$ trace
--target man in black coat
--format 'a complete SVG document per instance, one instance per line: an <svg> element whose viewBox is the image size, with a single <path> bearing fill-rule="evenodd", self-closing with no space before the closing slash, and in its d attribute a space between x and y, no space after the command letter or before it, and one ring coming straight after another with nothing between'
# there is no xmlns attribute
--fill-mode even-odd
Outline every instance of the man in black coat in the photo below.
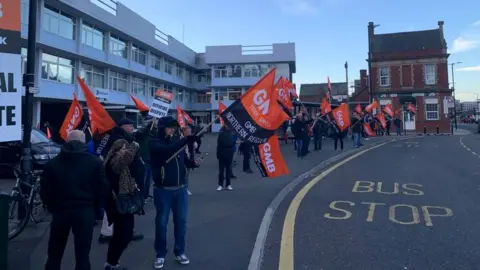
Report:
<svg viewBox="0 0 480 270"><path fill-rule="evenodd" d="M134 142L135 138L133 133L134 129L134 122L127 118L120 120L110 133L110 138L108 144L110 147L116 140L123 139L130 143ZM136 181L138 187L143 193L144 189L144 181L145 169L143 160L142 160L139 152L138 150L134 160L129 167L130 172L132 176ZM108 226L108 222L104 216L104 221L102 225L101 233L98 240L101 243L107 243L113 235L113 230L112 226ZM132 236L132 241L142 240L145 237L141 234L135 233L133 237ZM105 156L108 154L109 148L105 148L103 154Z"/></svg>
<svg viewBox="0 0 480 270"><path fill-rule="evenodd" d="M108 190L108 185L103 164L99 158L89 153L85 140L85 135L82 131L74 130L68 134L67 141L62 147L61 152L46 165L42 174L40 186L40 195L44 205L52 215L50 237L48 247L48 258L44 269L60 269L65 247L71 230L73 234L75 243L76 269L83 270L91 269L89 257L93 232L93 225L95 218L95 205L106 198Z"/></svg>
<svg viewBox="0 0 480 270"><path fill-rule="evenodd" d="M236 143L233 138L233 134L227 125L223 125L218 134L217 143L216 155L219 163L219 169L218 184L217 191L221 191L225 188L228 190L233 190L231 183L231 171L234 153L234 147ZM224 184L224 179L225 181L225 187Z"/></svg>

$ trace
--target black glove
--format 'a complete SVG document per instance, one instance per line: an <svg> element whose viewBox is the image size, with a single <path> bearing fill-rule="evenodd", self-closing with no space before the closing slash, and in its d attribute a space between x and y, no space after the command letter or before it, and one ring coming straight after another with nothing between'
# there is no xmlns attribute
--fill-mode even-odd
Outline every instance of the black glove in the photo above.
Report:
<svg viewBox="0 0 480 270"><path fill-rule="evenodd" d="M198 136L192 135L186 137L188 143L193 143L198 141Z"/></svg>

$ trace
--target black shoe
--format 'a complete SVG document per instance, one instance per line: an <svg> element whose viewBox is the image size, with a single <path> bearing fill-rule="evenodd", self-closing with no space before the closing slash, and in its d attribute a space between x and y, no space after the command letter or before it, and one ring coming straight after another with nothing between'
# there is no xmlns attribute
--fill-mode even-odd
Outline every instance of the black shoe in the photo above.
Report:
<svg viewBox="0 0 480 270"><path fill-rule="evenodd" d="M195 153L197 154L201 154L202 152L198 150L196 150Z"/></svg>
<svg viewBox="0 0 480 270"><path fill-rule="evenodd" d="M134 234L132 238L132 241L137 241L142 240L144 239L144 235L143 234L139 234L135 233Z"/></svg>
<svg viewBox="0 0 480 270"><path fill-rule="evenodd" d="M114 266L112 266L107 264L104 266L104 270L128 270L127 268L119 266L120 265Z"/></svg>
<svg viewBox="0 0 480 270"><path fill-rule="evenodd" d="M231 180L232 179L236 179L237 177L238 176L231 174L233 175L230 175Z"/></svg>
<svg viewBox="0 0 480 270"><path fill-rule="evenodd" d="M98 237L98 242L101 244L105 244L109 242L112 237L113 236L105 236L107 235L100 234L99 239Z"/></svg>
<svg viewBox="0 0 480 270"><path fill-rule="evenodd" d="M250 169L246 170L243 171L246 173L251 174L254 172Z"/></svg>

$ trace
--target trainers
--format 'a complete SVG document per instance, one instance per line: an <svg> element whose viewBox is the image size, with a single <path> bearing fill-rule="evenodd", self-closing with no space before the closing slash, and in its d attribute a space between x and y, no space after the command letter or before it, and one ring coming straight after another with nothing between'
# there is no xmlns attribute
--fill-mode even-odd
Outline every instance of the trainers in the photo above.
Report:
<svg viewBox="0 0 480 270"><path fill-rule="evenodd" d="M137 241L142 240L144 239L144 235L139 233L135 233L134 231L134 235L132 237L132 241Z"/></svg>
<svg viewBox="0 0 480 270"><path fill-rule="evenodd" d="M227 190L232 191L233 189L233 188L230 184L228 187L227 185Z"/></svg>
<svg viewBox="0 0 480 270"><path fill-rule="evenodd" d="M188 195L192 195L192 194L187 188L187 193Z"/></svg>
<svg viewBox="0 0 480 270"><path fill-rule="evenodd" d="M188 258L185 254L183 254L179 256L175 256L175 260L181 264L184 265L188 265L190 262Z"/></svg>
<svg viewBox="0 0 480 270"><path fill-rule="evenodd" d="M223 189L223 187L222 186L218 186L216 190L218 191L222 191Z"/></svg>
<svg viewBox="0 0 480 270"><path fill-rule="evenodd" d="M162 269L164 266L165 262L165 258L156 258L155 262L154 263L154 268L157 269Z"/></svg>

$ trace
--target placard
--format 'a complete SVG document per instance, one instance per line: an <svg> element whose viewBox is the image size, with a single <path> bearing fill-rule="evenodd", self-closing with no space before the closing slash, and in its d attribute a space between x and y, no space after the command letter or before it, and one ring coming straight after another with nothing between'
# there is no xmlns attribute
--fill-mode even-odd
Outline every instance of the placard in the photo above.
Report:
<svg viewBox="0 0 480 270"><path fill-rule="evenodd" d="M156 118L161 118L167 115L170 108L171 103L174 97L173 93L164 90L158 89L157 90L154 99L151 106L150 107L149 115L152 116Z"/></svg>
<svg viewBox="0 0 480 270"><path fill-rule="evenodd" d="M0 142L13 141L21 140L22 128L22 83L21 60L21 0L0 0Z"/></svg>

